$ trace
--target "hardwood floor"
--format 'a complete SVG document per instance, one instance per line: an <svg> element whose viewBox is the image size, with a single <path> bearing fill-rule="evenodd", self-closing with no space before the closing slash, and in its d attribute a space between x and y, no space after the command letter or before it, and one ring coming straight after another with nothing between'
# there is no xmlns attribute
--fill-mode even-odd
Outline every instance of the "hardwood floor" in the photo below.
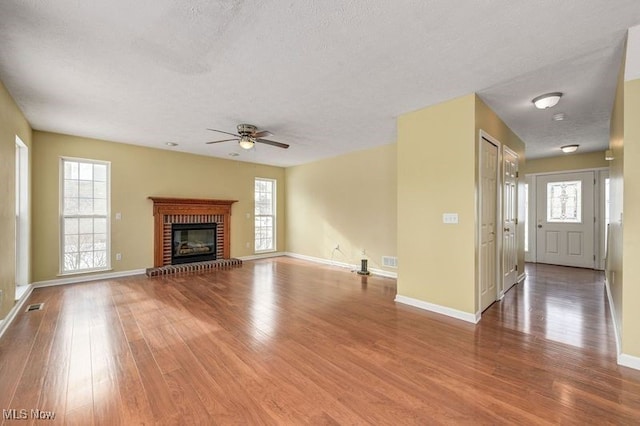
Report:
<svg viewBox="0 0 640 426"><path fill-rule="evenodd" d="M376 277L361 277L342 269L317 265L286 257L246 262L243 267L201 274L149 278L141 276L34 290L28 303L44 302L43 310L19 314L0 342L0 404L5 424L19 423L5 417L27 415L19 424L33 424L31 409L55 412L54 424L377 424L637 424L640 418L640 372L616 365L614 334L600 272L542 265L527 266L528 279L487 310L478 326L395 303L395 280Z"/></svg>

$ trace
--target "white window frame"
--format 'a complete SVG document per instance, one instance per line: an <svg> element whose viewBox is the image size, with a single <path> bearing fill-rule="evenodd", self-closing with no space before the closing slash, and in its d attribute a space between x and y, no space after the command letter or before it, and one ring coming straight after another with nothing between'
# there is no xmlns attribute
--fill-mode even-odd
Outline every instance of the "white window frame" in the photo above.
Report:
<svg viewBox="0 0 640 426"><path fill-rule="evenodd" d="M16 160L16 182L16 196L15 200L16 214L15 228L16 236L16 266L15 283L17 287L28 285L28 280L30 244L29 177L29 150L25 143L16 134L15 138Z"/></svg>
<svg viewBox="0 0 640 426"><path fill-rule="evenodd" d="M111 270L111 223L110 218L111 196L111 163L107 161L70 157L60 157L59 168L59 239L59 275L70 275ZM64 166L66 161L73 162L104 165L107 167L106 174L106 189L107 193L106 202L106 212L104 215L100 214L80 214L74 215L64 214L64 197L65 193L64 188ZM66 271L64 265L65 243L65 218L102 218L106 219L106 265L102 267L86 268Z"/></svg>
<svg viewBox="0 0 640 426"><path fill-rule="evenodd" d="M277 209L277 180L267 178L255 177L254 184L254 253L260 253L275 252L277 247L276 235L277 235L276 227L277 215L276 217ZM256 184L258 181L269 182L272 186L272 214L268 215L262 214L258 214L255 207ZM258 249L258 237L260 229L256 224L258 217L272 217L272 232L271 239L273 243L272 247L267 249Z"/></svg>

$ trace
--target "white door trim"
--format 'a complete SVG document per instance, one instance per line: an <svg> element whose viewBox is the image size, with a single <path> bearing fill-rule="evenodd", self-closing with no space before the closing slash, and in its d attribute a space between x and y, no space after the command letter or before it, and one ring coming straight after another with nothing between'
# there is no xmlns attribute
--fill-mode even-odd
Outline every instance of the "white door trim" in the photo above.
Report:
<svg viewBox="0 0 640 426"><path fill-rule="evenodd" d="M537 263L537 232L536 228L537 218L537 188L536 184L538 176L551 175L569 173L594 172L598 183L596 190L594 194L595 198L594 211L596 222L599 225L604 221L603 213L603 209L597 207L604 202L604 193L601 193L602 186L600 180L602 172L609 172L610 167L599 167L595 168L590 168L570 170L563 170L548 172L531 173L524 175L529 185L529 213L528 217L529 235L529 252L525 254L525 262ZM598 242L600 238L604 238L604 234L602 230L603 226L598 226L595 230L594 251L596 255L596 266L600 265L598 259L604 259L606 253L600 253L600 245Z"/></svg>
<svg viewBox="0 0 640 426"><path fill-rule="evenodd" d="M496 250L495 257L496 261L495 270L496 275L495 279L497 292L496 296L496 300L500 299L504 293L501 287L502 263L502 242L503 238L502 225L502 197L501 193L502 181L502 143L481 129L479 135L477 145L478 158L477 163L477 180L480 181L480 176L482 156L481 157L483 138L497 147L496 185L496 223L501 225L496 227ZM482 227L482 211L481 213L482 189L479 181L477 185L478 195L476 202L476 212L477 216L476 225L476 257L477 261L476 280L476 312L480 315L482 311L481 294L481 280L482 274L480 252L480 246L482 239L481 233Z"/></svg>

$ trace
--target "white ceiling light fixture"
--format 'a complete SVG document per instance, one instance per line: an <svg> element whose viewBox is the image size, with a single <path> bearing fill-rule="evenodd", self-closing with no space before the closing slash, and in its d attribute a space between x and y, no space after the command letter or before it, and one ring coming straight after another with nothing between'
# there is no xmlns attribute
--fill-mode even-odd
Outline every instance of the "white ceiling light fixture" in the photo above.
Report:
<svg viewBox="0 0 640 426"><path fill-rule="evenodd" d="M551 93L543 94L533 99L532 102L538 109L545 109L550 108L558 104L559 101L563 94L560 92L553 92Z"/></svg>
<svg viewBox="0 0 640 426"><path fill-rule="evenodd" d="M571 145L566 145L561 147L561 150L565 153L572 153L576 151L578 149L579 145L578 144L575 144Z"/></svg>
<svg viewBox="0 0 640 426"><path fill-rule="evenodd" d="M252 138L248 136L244 135L240 138L239 143L240 147L244 149L248 150L254 147L254 142Z"/></svg>

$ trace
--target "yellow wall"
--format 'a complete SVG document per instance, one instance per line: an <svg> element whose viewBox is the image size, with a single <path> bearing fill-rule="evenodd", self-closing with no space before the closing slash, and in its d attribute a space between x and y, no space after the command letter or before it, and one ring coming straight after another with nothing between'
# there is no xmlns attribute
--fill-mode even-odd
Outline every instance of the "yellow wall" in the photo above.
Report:
<svg viewBox="0 0 640 426"><path fill-rule="evenodd" d="M399 261L398 295L412 298L471 314L479 312L478 270L479 256L477 236L477 205L479 134L481 130L516 152L520 159L520 165L524 165L524 144L479 97L473 94L401 116L398 120L398 244ZM459 223L454 225L441 223L443 213L459 213ZM518 258L519 271L524 271L524 245L519 243ZM523 223L517 228L520 242L524 233Z"/></svg>
<svg viewBox="0 0 640 426"><path fill-rule="evenodd" d="M72 136L42 132L33 132L33 222L32 233L35 243L33 249L33 281L55 279L59 271L59 221L58 216L59 194L59 157L64 156L111 161L111 227L112 267L114 272L153 267L153 225L152 202L146 197L155 196L230 199L239 200L232 207L231 232L231 256L238 257L253 254L253 186L255 176L277 179L278 208L277 215L277 250L283 250L286 245L285 236L285 194L286 190L284 169L280 168L182 153ZM116 212L122 213L122 220L113 220ZM115 253L122 253L122 261L115 261ZM251 248L245 247L248 241Z"/></svg>
<svg viewBox="0 0 640 426"><path fill-rule="evenodd" d="M614 159L610 163L610 221L608 239L606 273L613 304L613 312L615 316L618 335L622 336L621 331L623 308L623 242L621 216L623 210L624 144L624 128L625 124L624 115L624 60L619 72L615 99L611 117L610 134L610 148L613 152Z"/></svg>
<svg viewBox="0 0 640 426"><path fill-rule="evenodd" d="M368 259L369 267L395 272L395 269L382 267L382 256L396 256L396 144L391 144L286 169L287 193L287 252L351 264L358 264L363 257ZM334 250L338 244L341 250Z"/></svg>
<svg viewBox="0 0 640 426"><path fill-rule="evenodd" d="M624 176L623 199L624 206L623 223L623 270L622 327L622 353L640 358L640 221L640 119L640 79L625 82L624 89L624 145L623 166Z"/></svg>
<svg viewBox="0 0 640 426"><path fill-rule="evenodd" d="M26 119L2 83L0 81L0 235L2 239L0 246L0 289L2 293L2 302L0 306L0 319L4 318L14 304L15 296L15 267L16 263L15 240L15 151L15 139L16 135L24 142L31 152L31 138L32 134L30 126Z"/></svg>
<svg viewBox="0 0 640 426"><path fill-rule="evenodd" d="M521 174L543 173L564 171L573 170L590 169L606 167L610 166L609 161L605 160L605 151L598 151L596 152L573 154L566 154L553 157L529 160Z"/></svg>
<svg viewBox="0 0 640 426"><path fill-rule="evenodd" d="M397 289L398 295L412 298L469 313L475 313L475 219L476 215L475 198L475 146L476 142L474 117L475 107L475 95L469 95L434 106L403 115L398 118L398 144L397 148L398 194L397 243L399 262ZM442 213L459 213L459 223L455 225L442 224Z"/></svg>

